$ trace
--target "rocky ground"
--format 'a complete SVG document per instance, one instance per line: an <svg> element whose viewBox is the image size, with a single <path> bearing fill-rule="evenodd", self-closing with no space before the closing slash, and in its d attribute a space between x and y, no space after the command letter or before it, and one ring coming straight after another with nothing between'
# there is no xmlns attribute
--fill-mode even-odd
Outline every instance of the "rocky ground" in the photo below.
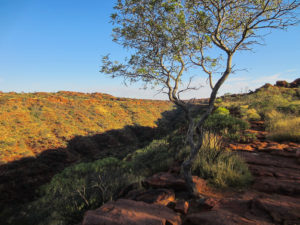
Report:
<svg viewBox="0 0 300 225"><path fill-rule="evenodd" d="M300 144L292 143L279 143L266 140L266 133L262 122L257 122L252 124L252 130L248 131L253 132L257 134L258 140L250 144L229 144L230 148L237 151L246 160L253 175L254 181L251 187L247 190L229 190L225 191L215 190L207 186L205 181L197 177L194 178L197 188L203 197L198 199L190 199L186 191L186 186L184 181L179 175L179 168L175 166L168 172L156 174L143 182L143 185L146 189L139 190L135 185L125 188L121 198L116 201L107 203L100 208L96 210L86 212L82 225L117 225L121 224L134 225L142 224L151 225L196 225L200 224L215 225L232 225L236 224L249 225L255 224L260 225L278 224L287 225L295 225L300 224Z"/></svg>

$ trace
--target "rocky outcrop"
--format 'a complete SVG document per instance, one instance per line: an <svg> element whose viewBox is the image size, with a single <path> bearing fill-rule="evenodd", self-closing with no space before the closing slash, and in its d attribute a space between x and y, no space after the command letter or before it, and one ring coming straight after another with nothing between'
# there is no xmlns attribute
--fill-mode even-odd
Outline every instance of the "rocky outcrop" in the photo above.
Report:
<svg viewBox="0 0 300 225"><path fill-rule="evenodd" d="M82 225L143 225L141 224L150 225L181 225L182 223L179 215L172 210L164 206L152 204L125 199L120 199L114 202L110 202L105 204L100 208L96 210L86 212Z"/></svg>
<svg viewBox="0 0 300 225"><path fill-rule="evenodd" d="M300 87L300 78L297 78L297 79L290 83L284 80L280 81L279 82L278 80L274 86L272 84L268 83L267 83L261 87L255 90L255 92L259 91L261 89L266 89L278 87L279 88L296 88Z"/></svg>
<svg viewBox="0 0 300 225"><path fill-rule="evenodd" d="M257 140L249 144L227 144L231 149L236 151L248 163L250 171L253 175L253 185L247 190L240 191L225 190L219 191L208 187L205 180L195 176L193 177L196 187L202 198L192 198L188 194L186 185L184 180L179 174L180 168L177 164L167 172L162 172L154 175L144 180L143 185L146 190L141 190L135 185L131 185L123 196L129 200L121 199L115 202L111 202L104 205L99 209L87 212L84 219L83 225L91 225L112 224L116 225L123 224L133 225L138 224L145 224L149 225L156 224L181 224L181 217L183 225L269 225L273 224L278 225L293 225L300 224L300 169L299 158L300 144L291 142L279 143L269 141L264 137L268 134L264 131L264 124L261 122L253 122L252 127L252 131L258 134Z"/></svg>
<svg viewBox="0 0 300 225"><path fill-rule="evenodd" d="M291 85L286 81L277 81L275 85L275 86L279 87L283 87L287 88Z"/></svg>
<svg viewBox="0 0 300 225"><path fill-rule="evenodd" d="M291 88L295 88L300 87L300 78L297 79L293 81L294 82L289 83L286 81L277 81L275 85L275 86L280 87Z"/></svg>
<svg viewBox="0 0 300 225"><path fill-rule="evenodd" d="M300 78L297 79L290 83L290 87L293 88L295 88L300 87Z"/></svg>

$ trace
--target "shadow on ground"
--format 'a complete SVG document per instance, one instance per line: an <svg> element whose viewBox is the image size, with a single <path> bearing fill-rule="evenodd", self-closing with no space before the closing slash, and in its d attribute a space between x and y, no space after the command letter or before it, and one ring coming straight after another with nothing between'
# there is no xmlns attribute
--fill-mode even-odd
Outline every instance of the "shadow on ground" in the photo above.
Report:
<svg viewBox="0 0 300 225"><path fill-rule="evenodd" d="M4 209L8 207L26 203L35 199L38 187L49 182L54 175L60 172L65 168L73 164L81 162L87 162L111 156L118 158L123 158L129 153L134 151L147 145L154 139L161 138L168 134L171 130L175 129L177 123L182 120L180 110L176 109L175 110L164 112L161 119L156 122L158 126L155 128L139 126L127 126L122 129L108 131L104 133L98 134L91 136L77 136L70 140L66 148L50 149L44 151L36 157L29 157L5 164L0 166L0 208Z"/></svg>

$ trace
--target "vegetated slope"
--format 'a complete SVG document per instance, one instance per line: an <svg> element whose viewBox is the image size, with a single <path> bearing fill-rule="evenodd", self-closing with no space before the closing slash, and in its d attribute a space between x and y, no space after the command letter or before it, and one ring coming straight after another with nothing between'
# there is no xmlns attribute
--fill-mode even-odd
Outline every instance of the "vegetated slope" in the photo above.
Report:
<svg viewBox="0 0 300 225"><path fill-rule="evenodd" d="M230 112L243 119L253 121L261 120L265 121L266 129L268 132L267 138L274 141L291 141L300 143L300 78L290 83L283 81L277 81L276 85L267 84L257 90L253 93L240 95L225 96L218 100L218 106L226 107Z"/></svg>
<svg viewBox="0 0 300 225"><path fill-rule="evenodd" d="M141 127L135 126L91 136L75 138L69 142L67 149L43 152L36 158L25 159L4 165L0 166L0 174L5 174L0 181L2 209L0 217L6 224L74 224L80 221L85 211L99 206L108 199L118 197L122 188L128 184L133 183L158 172L168 170L174 162L180 163L186 156L189 150L185 145L186 123L179 123L177 129L164 129L169 135L157 135L152 143L146 143L142 146L136 145L145 139L141 137L131 141L127 138L135 134L148 133ZM259 132L252 133L248 129L250 124L264 124L254 120L266 120L267 130L271 129L269 125L272 121L269 112L275 111L284 115L283 120L299 117L299 103L300 91L299 86L290 88L291 83L286 87L268 85L250 94L226 96L217 100L216 109L206 122L206 143L201 151L193 167L193 174L204 178L209 183L222 189L226 187L237 187L248 185L250 179L248 169L244 162L230 150L248 150L246 160L248 162L257 156L258 151L264 150L269 155L269 149L263 149L253 146L254 152L245 147L259 144L263 142L275 144L265 138L274 138L270 136L264 137L268 132L261 136ZM89 148L85 143L95 143L101 153L101 157L90 157L87 163L85 160L69 162L70 157L82 153L86 158ZM42 184L46 184L38 195L32 191L32 186L36 189ZM253 172L253 166L249 165L255 180L255 184L260 184L257 179L257 174ZM174 118L169 118L173 123L175 118L180 119L179 112L175 112ZM291 138L299 138L297 132L291 134ZM80 191L82 187L86 194L83 199ZM234 191L234 202L240 196ZM106 189L98 189L98 185L105 185ZM290 143L288 149L295 155L295 149L290 149ZM255 200L247 202L247 206L252 204ZM288 122L287 126L291 127L295 125ZM237 148L232 148L233 144L237 144ZM23 206L17 205L23 200ZM262 155L259 151L258 161ZM124 150L127 145L130 151ZM158 129L153 129L156 135ZM100 174L101 181L97 183ZM14 182L9 178L15 178Z"/></svg>
<svg viewBox="0 0 300 225"><path fill-rule="evenodd" d="M171 109L172 105L166 101L142 100L135 99L117 98L110 95L97 93L90 94L82 93L61 91L56 93L16 93L12 92L8 93L0 93L0 164L22 158L22 157L35 156L45 150L66 147L67 141L79 135L83 136L92 135L114 129L121 129L129 125L156 127L156 121L162 117L161 113Z"/></svg>

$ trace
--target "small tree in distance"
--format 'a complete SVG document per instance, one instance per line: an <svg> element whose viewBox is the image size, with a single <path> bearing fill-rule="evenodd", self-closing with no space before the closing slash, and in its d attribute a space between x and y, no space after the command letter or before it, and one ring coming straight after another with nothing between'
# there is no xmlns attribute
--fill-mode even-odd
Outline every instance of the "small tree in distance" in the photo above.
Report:
<svg viewBox="0 0 300 225"><path fill-rule="evenodd" d="M108 74L113 78L121 77L130 82L142 81L146 85L159 86L161 91L168 95L169 100L184 110L188 123L187 142L190 148L190 155L182 164L183 174L191 194L198 195L192 180L191 166L203 142L203 126L205 121L212 112L217 94L221 86L233 71L232 58L237 51L250 50L254 44L258 44L262 41L263 35L273 29L284 29L297 23L296 11L300 4L300 1L278 0L142 0L118 0L114 8L117 12L111 16L114 27L113 32L114 41L129 49L133 52L130 58L126 59L124 63L114 62L107 56L103 57L101 72ZM198 89L193 85L189 71L200 68L199 76L204 73L208 77L211 93L206 110L197 121L191 116L191 101L184 101L179 97L183 92Z"/></svg>

